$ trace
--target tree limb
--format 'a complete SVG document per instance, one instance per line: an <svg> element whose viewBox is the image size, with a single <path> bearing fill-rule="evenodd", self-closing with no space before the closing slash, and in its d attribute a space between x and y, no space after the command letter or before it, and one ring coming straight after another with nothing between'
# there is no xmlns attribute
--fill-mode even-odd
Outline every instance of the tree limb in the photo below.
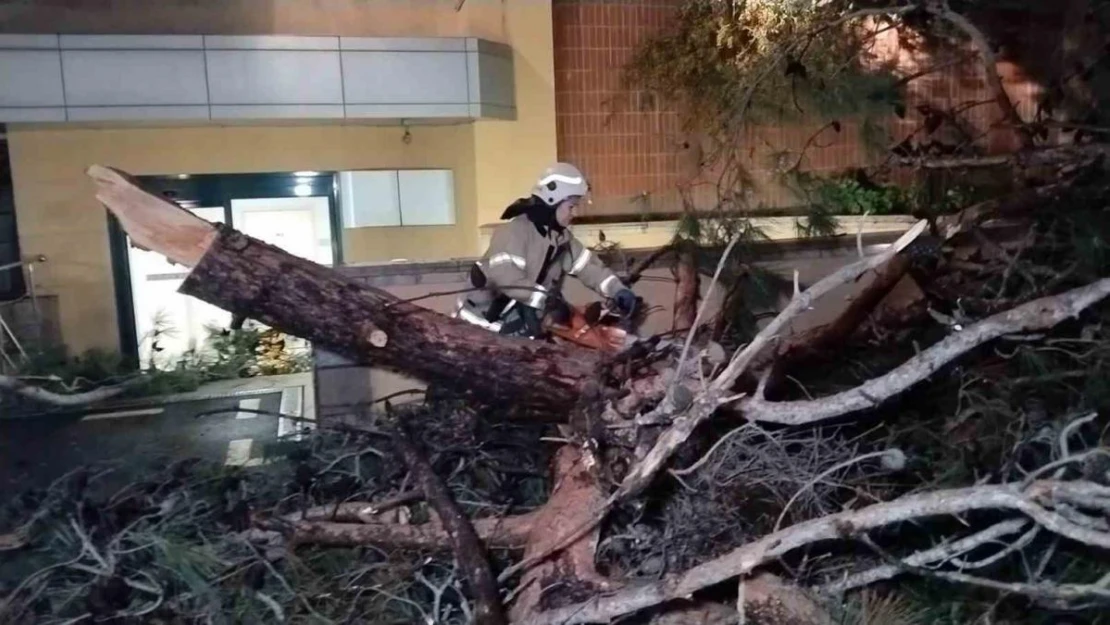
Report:
<svg viewBox="0 0 1110 625"><path fill-rule="evenodd" d="M1023 491L1015 484L976 486L911 495L859 509L830 515L795 525L742 546L723 556L657 582L634 586L571 606L537 614L532 625L545 625L608 622L612 619L673 600L689 597L695 592L747 573L796 549L818 542L849 538L870 530L918 518L960 514L978 510L1014 510L1026 514L1049 530L1066 529L1069 536L1093 546L1110 547L1110 534L1092 532L1081 536L1059 524L1059 517L1043 507L1061 496L1080 497L1086 488L1099 485L1082 482L1042 481Z"/></svg>
<svg viewBox="0 0 1110 625"><path fill-rule="evenodd" d="M97 403L119 395L128 389L135 386L145 379L141 376L137 376L120 384L103 387L80 393L68 394L56 393L27 383L16 377L4 375L0 375L0 389L7 390L37 401L60 407L77 407Z"/></svg>
<svg viewBox="0 0 1110 625"><path fill-rule="evenodd" d="M450 539L442 524L438 519L422 524L412 525L378 522L341 522L317 520L283 519L256 520L256 537L260 537L266 532L287 532L294 544L311 544L323 546L346 547L374 544L416 548L447 549L451 547ZM491 546L499 548L518 549L524 547L532 528L534 516L530 513L502 518L482 518L471 521L475 531L482 541Z"/></svg>
<svg viewBox="0 0 1110 625"><path fill-rule="evenodd" d="M687 406L674 419L670 428L659 437L649 453L629 470L618 488L586 522L567 531L563 539L554 542L549 550L526 559L503 571L498 580L503 581L519 570L526 569L571 544L603 520L615 504L643 491L674 453L689 437L699 424L711 416L725 401L724 397L747 366L774 339L787 322L808 308L815 299L834 289L859 277L869 270L887 263L899 252L924 232L928 222L921 220L885 251L847 266L821 280L802 293L796 295L788 306L744 349L735 354L727 369L714 380ZM679 372L706 304L703 300L694 328L690 331L679 362ZM736 242L735 237L723 254L709 288L712 292L728 254ZM675 412L669 392L667 397L653 413Z"/></svg>
<svg viewBox="0 0 1110 625"><path fill-rule="evenodd" d="M986 529L956 541L943 543L935 547L915 553L903 559L903 563L910 566L920 566L956 557L977 547L1010 535L1015 534L1029 525L1029 520L1016 518L998 523ZM893 563L882 565L853 574L839 581L827 584L817 588L821 593L838 594L857 588L892 578L906 571L905 567Z"/></svg>
<svg viewBox="0 0 1110 625"><path fill-rule="evenodd" d="M435 509L444 527L466 582L475 597L475 622L479 625L507 625L508 621L501 603L497 585L490 568L485 548L471 523L458 507L445 484L435 473L428 461L407 433L403 424L394 425L393 443L428 501Z"/></svg>
<svg viewBox="0 0 1110 625"><path fill-rule="evenodd" d="M739 406L748 420L793 425L810 424L874 407L925 380L951 361L982 344L1005 335L1026 331L1048 329L1069 318L1075 317L1082 311L1110 295L1110 277L1058 295L1038 299L975 323L961 331L955 332L884 375L867 381L855 388L836 394L811 400L768 402L760 392L741 401Z"/></svg>
<svg viewBox="0 0 1110 625"><path fill-rule="evenodd" d="M952 582L984 587L1008 593L1019 594L1035 598L1048 599L1063 603L1080 599L1096 598L1104 602L1110 602L1110 589L1104 588L1097 584L1055 583L1057 582L1040 583L1004 582L972 575L961 572L937 570L910 565L892 556L873 542L865 533L860 540L894 566L900 567L907 572L915 573L924 577L932 577Z"/></svg>

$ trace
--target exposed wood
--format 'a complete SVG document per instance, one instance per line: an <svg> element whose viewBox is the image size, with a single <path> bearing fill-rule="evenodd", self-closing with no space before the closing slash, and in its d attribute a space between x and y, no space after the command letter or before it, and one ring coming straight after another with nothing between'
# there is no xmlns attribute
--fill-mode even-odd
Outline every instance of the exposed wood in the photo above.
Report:
<svg viewBox="0 0 1110 625"><path fill-rule="evenodd" d="M554 336L573 344L606 353L619 353L635 342L636 337L617 325L604 323L597 321L591 322L590 315L578 307L569 306L571 314L565 324L561 324L552 322L547 324L546 329Z"/></svg>
<svg viewBox="0 0 1110 625"><path fill-rule="evenodd" d="M194 268L180 288L180 292L310 341L360 363L391 369L449 386L478 399L554 419L565 418L563 411L577 401L582 384L594 380L602 355L579 347L503 337L397 298L384 291L360 284L336 271L298 257L225 226L217 226L197 218L169 202L143 191L126 175L100 166L89 169L99 185L98 196L137 242ZM379 331L388 338L383 342Z"/></svg>
<svg viewBox="0 0 1110 625"><path fill-rule="evenodd" d="M559 449L553 464L554 485L547 503L535 513L524 554L526 558L544 553L561 537L560 530L568 526L580 524L590 512L603 503L604 498L592 469L596 462L591 453L570 445L566 445ZM545 588L557 594L562 582L581 590L582 586L588 586L595 592L604 592L611 588L610 582L600 575L593 566L598 537L598 531L594 530L580 537L556 557L530 570L523 576L516 599L510 610L513 623L530 623L533 616L545 601Z"/></svg>
<svg viewBox="0 0 1110 625"><path fill-rule="evenodd" d="M901 254L894 257L886 264L876 268L871 281L832 322L792 337L777 351L778 364L784 366L814 354L834 347L858 328L878 305L905 276L910 263L909 259Z"/></svg>
<svg viewBox="0 0 1110 625"><path fill-rule="evenodd" d="M428 502L436 511L445 530L461 570L461 575L474 597L475 624L480 625L506 625L507 621L498 592L497 584L491 571L484 545L469 520L458 507L445 483L435 473L427 459L408 434L403 423L395 423L393 431L393 443Z"/></svg>
<svg viewBox="0 0 1110 625"><path fill-rule="evenodd" d="M377 523L380 514L407 504L416 502L424 499L421 491L408 491L389 499L378 502L347 502L318 506L288 514L284 518L290 521L299 521L303 520L316 521Z"/></svg>
<svg viewBox="0 0 1110 625"><path fill-rule="evenodd" d="M116 169L93 164L86 172L95 182L97 187L96 198L111 210L135 245L148 250L156 251L176 263L192 267L201 259L217 234L215 226L170 202L144 191L138 181L128 174Z"/></svg>
<svg viewBox="0 0 1110 625"><path fill-rule="evenodd" d="M734 354L728 366L712 384L717 393L727 392L741 375L749 370L753 362L769 345L778 340L787 323L809 308L816 299L841 286L857 279L865 273L885 265L924 232L928 223L922 220L912 227L887 249L881 253L846 266L827 276L793 298L783 311L770 323L743 349Z"/></svg>

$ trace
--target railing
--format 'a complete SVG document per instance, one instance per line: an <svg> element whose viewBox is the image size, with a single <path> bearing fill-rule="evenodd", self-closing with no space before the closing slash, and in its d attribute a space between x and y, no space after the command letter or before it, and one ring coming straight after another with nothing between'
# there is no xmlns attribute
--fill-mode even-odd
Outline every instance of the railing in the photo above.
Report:
<svg viewBox="0 0 1110 625"><path fill-rule="evenodd" d="M30 301L34 313L37 326L41 329L43 322L41 310L39 309L35 278L34 273L35 265L46 261L46 257L41 255L36 258L0 265L0 272L21 270L26 268L26 275L27 297ZM19 369L19 365L9 352L8 344L14 347L18 355L20 363L26 363L29 357L25 348L0 311L0 357L11 370Z"/></svg>

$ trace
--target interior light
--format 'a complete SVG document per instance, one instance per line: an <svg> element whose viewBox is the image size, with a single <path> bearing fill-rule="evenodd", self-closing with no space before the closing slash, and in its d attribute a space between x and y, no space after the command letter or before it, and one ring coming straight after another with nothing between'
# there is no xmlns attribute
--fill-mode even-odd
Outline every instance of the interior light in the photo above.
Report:
<svg viewBox="0 0 1110 625"><path fill-rule="evenodd" d="M190 175L188 174L179 174L175 177L178 179L186 179L190 178Z"/></svg>
<svg viewBox="0 0 1110 625"><path fill-rule="evenodd" d="M299 197L306 197L312 195L312 187L307 184L297 184L293 190L295 195Z"/></svg>
<svg viewBox="0 0 1110 625"><path fill-rule="evenodd" d="M313 171L298 171L293 173L294 175L300 177L315 176L319 175L319 172Z"/></svg>

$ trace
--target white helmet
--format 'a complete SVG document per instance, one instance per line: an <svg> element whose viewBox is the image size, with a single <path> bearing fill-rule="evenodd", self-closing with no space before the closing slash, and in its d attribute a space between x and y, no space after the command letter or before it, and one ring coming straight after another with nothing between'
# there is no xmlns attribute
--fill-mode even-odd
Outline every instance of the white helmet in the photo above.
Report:
<svg viewBox="0 0 1110 625"><path fill-rule="evenodd" d="M576 196L586 196L589 190L589 184L585 177L580 170L571 164L559 162L547 168L539 178L533 188L532 194L540 199L550 206L555 206L568 198Z"/></svg>

